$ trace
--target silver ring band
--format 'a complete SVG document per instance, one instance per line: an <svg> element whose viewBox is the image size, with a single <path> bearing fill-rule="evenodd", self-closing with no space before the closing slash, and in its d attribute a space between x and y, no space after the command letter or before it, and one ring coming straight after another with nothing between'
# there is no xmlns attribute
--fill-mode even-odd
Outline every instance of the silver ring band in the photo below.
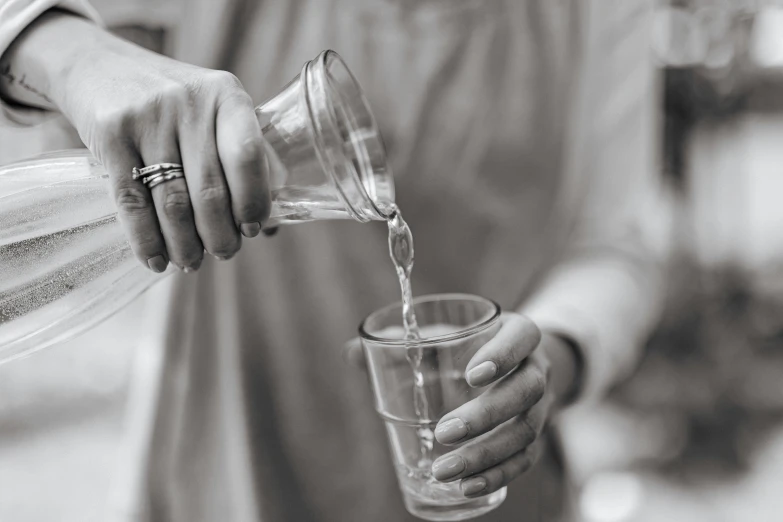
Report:
<svg viewBox="0 0 783 522"><path fill-rule="evenodd" d="M143 184L148 184L154 180L168 174L175 173L184 173L182 169L172 169L167 171L146 175L141 180Z"/></svg>
<svg viewBox="0 0 783 522"><path fill-rule="evenodd" d="M143 179L149 176L156 174L164 173L175 170L182 170L183 168L182 164L171 163L162 163L160 164L156 164L144 167L140 169L135 167L132 170L132 175L134 180Z"/></svg>
<svg viewBox="0 0 783 522"><path fill-rule="evenodd" d="M178 170L171 170L167 172L163 173L156 174L152 176L145 178L143 182L145 183L150 190L160 184L176 179L183 178L185 173L180 169Z"/></svg>

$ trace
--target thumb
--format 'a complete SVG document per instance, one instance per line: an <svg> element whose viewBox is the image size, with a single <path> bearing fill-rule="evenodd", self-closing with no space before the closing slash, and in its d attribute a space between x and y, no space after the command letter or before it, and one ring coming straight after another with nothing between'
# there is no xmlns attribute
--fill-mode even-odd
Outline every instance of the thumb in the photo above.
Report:
<svg viewBox="0 0 783 522"><path fill-rule="evenodd" d="M358 337L352 339L345 344L342 350L342 355L345 362L354 367L361 369L366 370L366 362L362 347L361 341Z"/></svg>

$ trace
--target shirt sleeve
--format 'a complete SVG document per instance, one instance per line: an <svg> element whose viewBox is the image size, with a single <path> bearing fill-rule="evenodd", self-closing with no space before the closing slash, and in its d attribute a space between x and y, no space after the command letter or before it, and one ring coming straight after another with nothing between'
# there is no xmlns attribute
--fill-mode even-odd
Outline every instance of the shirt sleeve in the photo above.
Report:
<svg viewBox="0 0 783 522"><path fill-rule="evenodd" d="M87 0L0 0L0 56L2 56L11 44L24 29L46 11L55 7L65 9L100 23L100 19L97 13ZM49 111L12 104L0 97L0 125L26 126L38 123L49 116Z"/></svg>
<svg viewBox="0 0 783 522"><path fill-rule="evenodd" d="M645 0L598 0L580 3L585 9L582 67L570 126L563 214L571 216L568 226L568 243L560 263L556 265L538 291L521 309L542 328L561 334L574 341L581 353L584 369L580 392L585 397L598 397L614 382L632 370L642 345L657 320L662 298L671 216L657 167L657 119L658 83L649 50L649 33L652 2Z"/></svg>

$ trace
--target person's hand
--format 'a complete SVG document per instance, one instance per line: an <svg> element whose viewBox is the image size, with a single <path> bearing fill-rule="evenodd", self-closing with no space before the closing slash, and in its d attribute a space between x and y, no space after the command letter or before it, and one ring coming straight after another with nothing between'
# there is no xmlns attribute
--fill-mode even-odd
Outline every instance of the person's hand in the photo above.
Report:
<svg viewBox="0 0 783 522"><path fill-rule="evenodd" d="M82 139L109 171L120 217L137 257L155 271L164 271L167 259L185 269L198 269L204 250L220 259L229 259L241 246L240 228L249 237L258 235L270 209L262 139L252 101L237 79L229 73L203 69L166 58L120 40L110 39L107 47L79 63L70 73L64 88L66 102L61 108L79 132ZM150 190L131 177L132 168L166 162L182 163L186 178L166 182Z"/></svg>
<svg viewBox="0 0 783 522"><path fill-rule="evenodd" d="M530 319L516 313L504 313L500 330L491 340L478 350L466 367L465 379L473 387L489 386L481 395L442 417L435 429L435 438L443 445L463 444L434 462L432 467L433 477L444 482L461 481L461 489L467 497L486 495L504 486L529 469L537 461L542 449L541 433L554 412L556 403L572 391L576 374L573 349L560 337L541 331ZM359 340L352 340L345 347L343 356L350 364L362 367L365 363Z"/></svg>
<svg viewBox="0 0 783 522"><path fill-rule="evenodd" d="M169 260L186 271L199 268L205 251L223 260L232 257L241 247L241 233L250 237L258 235L271 210L262 137L251 99L233 74L205 69L172 60L115 37L83 19L63 13L47 13L20 43L29 47L17 52L19 62L48 39L48 52L57 54L60 62L58 68L39 58L38 66L50 65L41 83L48 86L47 97L74 125L83 141L108 170L120 218L137 258L155 272L164 272ZM161 163L182 163L185 176L149 189L131 177L131 169Z"/></svg>
<svg viewBox="0 0 783 522"><path fill-rule="evenodd" d="M461 480L460 488L467 497L481 496L498 490L529 469L540 456L542 443L540 436L552 413L555 396L552 386L548 385L551 367L547 344L563 342L548 334L542 335L536 325L526 317L516 314L504 314L502 327L494 337L476 353L466 367L466 380L472 387L490 386L478 397L442 417L435 429L435 438L443 445L465 444L438 459L432 465L433 476L440 481L449 482Z"/></svg>

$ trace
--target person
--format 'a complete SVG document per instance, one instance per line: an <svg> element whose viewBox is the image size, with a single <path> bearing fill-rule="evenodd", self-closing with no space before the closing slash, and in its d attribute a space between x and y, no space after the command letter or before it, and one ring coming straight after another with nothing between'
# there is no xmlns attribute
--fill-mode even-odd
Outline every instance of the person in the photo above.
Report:
<svg viewBox="0 0 783 522"><path fill-rule="evenodd" d="M433 465L439 480L460 480L465 495L481 495L509 484L508 499L484 520L558 520L567 515L566 475L552 425L565 405L598 395L632 368L635 352L655 322L663 279L667 221L655 170L656 77L646 52L651 1L606 1L200 0L159 2L178 14L170 58L123 41L102 28L99 14L84 0L0 0L0 111L6 124L31 124L58 110L72 123L86 146L108 167L120 217L139 261L159 273L171 263L181 268L143 328L164 361L138 383L123 494L106 520L197 521L412 521L402 506L382 424L373 409L365 374L343 362L339 352L365 314L400 297L387 249L385 225L324 221L287 228L270 239L257 239L270 208L264 145L251 102L269 98L323 48L337 49L362 83L386 140L397 186L397 201L414 233L417 250L414 293L465 292L493 298L507 311L500 331L471 364L485 363L473 383L500 382L441 421L435 435L444 443L469 442ZM130 175L134 168L164 163L183 164L184 175L148 190ZM345 351L348 360L359 359L354 341Z"/></svg>

